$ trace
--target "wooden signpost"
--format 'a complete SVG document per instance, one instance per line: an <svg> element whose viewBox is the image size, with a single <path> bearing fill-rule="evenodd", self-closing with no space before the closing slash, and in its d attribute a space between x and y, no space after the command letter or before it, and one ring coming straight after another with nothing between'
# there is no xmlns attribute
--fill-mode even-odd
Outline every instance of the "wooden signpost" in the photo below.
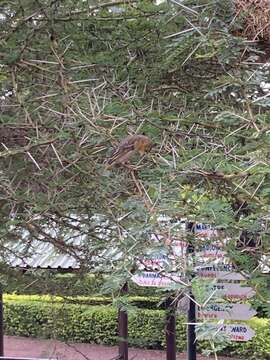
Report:
<svg viewBox="0 0 270 360"><path fill-rule="evenodd" d="M235 341L248 341L252 339L255 335L255 333L253 329L252 329L248 326L244 324L232 324L228 325L223 325L223 326L220 331L223 332L224 332L228 335L229 335L230 340Z"/></svg>
<svg viewBox="0 0 270 360"><path fill-rule="evenodd" d="M245 324L223 324L221 325L213 323L208 323L206 326L207 331L206 332L204 327L204 333L199 335L202 340L203 339L207 339L211 333L216 334L223 334L228 337L231 341L243 342L251 340L255 335L255 331ZM200 333L200 328L199 331Z"/></svg>
<svg viewBox="0 0 270 360"><path fill-rule="evenodd" d="M173 299L168 298L166 302L166 324L165 328L166 342L166 360L176 360L176 319L175 306L173 303Z"/></svg>
<svg viewBox="0 0 270 360"><path fill-rule="evenodd" d="M196 236L201 239L209 239L207 240L213 239L217 239L219 235L218 230L206 224L194 224L196 225L192 227L192 229L194 232L195 236Z"/></svg>
<svg viewBox="0 0 270 360"><path fill-rule="evenodd" d="M172 303L172 299L168 299L166 302L166 324L165 328L166 342L166 360L176 360L176 320L175 307ZM181 280L180 276L171 275L167 277L156 272L144 271L131 277L133 282L140 286L161 287L167 287Z"/></svg>
<svg viewBox="0 0 270 360"><path fill-rule="evenodd" d="M172 248L174 256L181 257L185 257L187 252L188 245L186 241L176 240L175 239L172 243Z"/></svg>
<svg viewBox="0 0 270 360"><path fill-rule="evenodd" d="M227 283L218 283L210 285L206 288L209 293L213 292L219 297L220 297L232 300L246 300L253 297L255 294L255 292L251 287L241 286L241 284L237 284L231 283L225 282Z"/></svg>
<svg viewBox="0 0 270 360"><path fill-rule="evenodd" d="M169 262L168 261L167 257L162 254L163 255L155 256L150 256L142 258L138 264L138 269L140 270L144 270L145 268L149 270L156 270L163 269L165 264Z"/></svg>
<svg viewBox="0 0 270 360"><path fill-rule="evenodd" d="M246 300L254 296L255 292L251 287L241 286L241 283L230 283L235 280L242 281L247 280L248 275L236 272L234 266L227 261L226 254L221 245L214 243L203 245L197 253L202 264L196 267L196 272L198 276L203 278L216 279L218 283L206 287L208 293L215 293L216 296L221 297L227 300ZM256 315L256 311L251 309L250 305L235 303L210 303L202 308L196 306L196 315L198 319L207 321L212 320L247 320ZM219 332L227 335L231 341L248 341L255 335L254 331L244 324L238 325L219 325L213 322L208 322L206 326L216 334ZM203 237L208 239L212 237L217 237L217 233L212 234L211 229L209 233L205 230L203 233L199 231L197 236L203 235ZM207 331L203 337L207 338Z"/></svg>
<svg viewBox="0 0 270 360"><path fill-rule="evenodd" d="M169 275L168 276L160 274L156 272L146 271L141 272L135 275L131 278L133 282L140 286L159 287L167 287L173 284L174 284L178 283L182 281L182 278L180 276L167 274Z"/></svg>
<svg viewBox="0 0 270 360"><path fill-rule="evenodd" d="M128 360L128 316L127 311L123 310L124 309L119 309L118 314L118 327L119 343L118 347L119 357L122 360ZM126 282L121 289L121 293L123 296L128 294L128 285Z"/></svg>
<svg viewBox="0 0 270 360"><path fill-rule="evenodd" d="M221 280L245 280L249 277L247 275L245 276L242 274L234 271L234 267L230 264L219 264L217 265L206 265L200 266L195 269L196 272L199 277L208 278L213 278Z"/></svg>
<svg viewBox="0 0 270 360"><path fill-rule="evenodd" d="M197 307L197 318L201 320L217 320L221 319L228 320L247 320L256 315L256 310L251 309L250 305L245 304L221 303L212 303L202 307Z"/></svg>
<svg viewBox="0 0 270 360"><path fill-rule="evenodd" d="M195 226L189 223L187 230L193 232L195 236L201 240L212 240L212 244L200 244L195 255L195 246L190 244L185 241L179 240L174 240L170 243L172 250L172 255L169 259L164 255L146 257L141 260L140 265L141 272L132 276L132 281L140 286L161 287L170 287L174 284L186 282L185 276L161 273L165 269L164 265L172 260L190 258L191 263L195 264L194 271L194 275L202 278L215 279L217 283L206 285L206 291L226 300L246 300L255 295L255 291L251 287L245 286L241 286L241 283L233 283L229 281L247 281L248 275L237 272L233 265L228 262L222 243L218 242L218 232L214 229L202 224ZM192 291L189 296L187 336L188 340L187 352L188 360L196 360L196 339L195 326L197 319L208 321L202 325L210 330L204 332L203 337L207 340L211 333L216 334L218 333L226 335L231 341L249 341L256 333L245 324L219 324L214 320L247 320L256 315L256 311L251 309L250 305L235 303L209 303L202 307L198 307L195 303ZM176 360L175 323L175 309L167 303L166 333L167 355L167 360Z"/></svg>
<svg viewBox="0 0 270 360"><path fill-rule="evenodd" d="M226 252L217 247L203 247L205 248L201 248L196 254L197 256L208 260L215 259L224 259L226 256Z"/></svg>
<svg viewBox="0 0 270 360"><path fill-rule="evenodd" d="M0 355L3 356L4 356L4 326L3 309L4 309L3 304L3 296L2 289L0 289Z"/></svg>

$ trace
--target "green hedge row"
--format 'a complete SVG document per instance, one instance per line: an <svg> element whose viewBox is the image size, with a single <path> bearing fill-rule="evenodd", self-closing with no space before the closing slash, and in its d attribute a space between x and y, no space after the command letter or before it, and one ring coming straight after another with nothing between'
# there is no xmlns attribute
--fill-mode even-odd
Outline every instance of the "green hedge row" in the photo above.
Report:
<svg viewBox="0 0 270 360"><path fill-rule="evenodd" d="M17 269L8 269L4 273L1 268L1 282L5 293L11 293L15 292L19 294L29 295L36 294L75 295L88 295L97 292L102 285L104 281L102 276L97 276L89 274L82 276L75 274L61 274L51 271L46 271L39 269L33 271L29 270L25 273Z"/></svg>
<svg viewBox="0 0 270 360"><path fill-rule="evenodd" d="M87 342L100 344L113 345L117 344L117 309L110 306L94 306L54 303L30 302L21 302L6 301L4 306L5 328L5 333L9 335L30 336L40 338L54 338L64 340L79 342ZM138 312L131 313L129 319L130 344L134 346L157 348L162 348L163 338L160 334L162 334L164 311L159 310L141 310Z"/></svg>
<svg viewBox="0 0 270 360"><path fill-rule="evenodd" d="M111 306L95 306L68 304L57 302L52 303L39 301L19 301L9 300L5 298L5 330L6 334L11 335L28 336L40 338L55 338L60 340L93 343L109 345L113 345L117 344L117 309ZM164 334L165 318L165 312L162 310L148 310L139 309L133 310L129 314L129 345L144 348L160 349L164 348L165 338ZM246 343L233 343L227 347L223 353L244 357L250 360L270 360L270 324L269 320L261 319L254 319L248 323L256 330L256 336L250 341ZM178 351L184 351L186 347L186 332L185 325L186 319L179 316L177 319L177 347ZM209 345L206 341L199 343L199 350L208 349Z"/></svg>
<svg viewBox="0 0 270 360"><path fill-rule="evenodd" d="M16 293L22 295L44 295L48 294L57 296L70 297L85 297L82 301L86 301L89 305L93 305L110 304L111 298L94 297L93 294L99 294L104 281L104 275L85 274L84 276L78 274L62 274L41 270L30 271L23 273L17 269L13 269L7 268L5 273L1 273L1 282L4 292L10 294ZM141 287L130 281L129 284L129 296L133 298L135 296L138 300L129 299L134 306L149 309L164 308L159 305L160 294L159 289L148 287ZM251 299L252 306L257 312L258 317L270 317L270 310L269 303L267 306L258 299ZM3 272L3 264L1 270Z"/></svg>
<svg viewBox="0 0 270 360"><path fill-rule="evenodd" d="M40 302L61 303L83 305L90 305L94 306L99 305L112 305L112 298L103 296L77 296L73 297L69 296L61 297L63 296L43 295L26 295L8 294L4 294L4 302L8 301L25 302L31 301L32 302ZM160 303L160 297L154 297L132 296L128 296L127 299L129 304L136 307L146 309L154 309L152 310L160 309L164 309L165 307L164 303Z"/></svg>
<svg viewBox="0 0 270 360"><path fill-rule="evenodd" d="M51 271L38 269L34 271L29 270L25 273L17 269L5 269L1 268L1 283L5 293L15 293L23 295L47 294L51 294L63 296L88 296L99 292L104 282L105 276L101 275L87 274L83 275L71 273L61 274ZM149 288L141 287L131 282L129 284L129 294L132 295L151 296L155 294L156 290L155 288Z"/></svg>

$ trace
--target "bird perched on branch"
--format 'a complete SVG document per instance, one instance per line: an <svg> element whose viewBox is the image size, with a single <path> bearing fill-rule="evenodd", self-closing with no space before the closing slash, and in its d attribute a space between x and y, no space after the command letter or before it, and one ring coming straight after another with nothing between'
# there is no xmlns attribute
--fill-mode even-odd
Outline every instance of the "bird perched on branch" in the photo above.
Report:
<svg viewBox="0 0 270 360"><path fill-rule="evenodd" d="M117 164L125 164L130 158L132 156L137 153L141 156L150 151L153 145L153 144L150 138L144 135L131 135L124 138L114 150L111 155L106 161L107 169Z"/></svg>

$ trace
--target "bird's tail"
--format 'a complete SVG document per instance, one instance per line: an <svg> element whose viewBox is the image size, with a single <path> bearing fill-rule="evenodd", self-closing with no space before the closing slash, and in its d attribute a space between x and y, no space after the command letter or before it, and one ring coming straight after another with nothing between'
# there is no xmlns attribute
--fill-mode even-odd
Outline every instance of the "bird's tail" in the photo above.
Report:
<svg viewBox="0 0 270 360"><path fill-rule="evenodd" d="M111 158L108 158L103 161L103 166L104 164L105 169L110 169L113 165L113 160L112 162Z"/></svg>
<svg viewBox="0 0 270 360"><path fill-rule="evenodd" d="M110 157L107 158L106 162L108 165L112 165L121 155L121 151L118 149L114 149L111 154Z"/></svg>
<svg viewBox="0 0 270 360"><path fill-rule="evenodd" d="M108 165L112 165L115 160L115 157L113 157L106 159L106 162L104 162Z"/></svg>

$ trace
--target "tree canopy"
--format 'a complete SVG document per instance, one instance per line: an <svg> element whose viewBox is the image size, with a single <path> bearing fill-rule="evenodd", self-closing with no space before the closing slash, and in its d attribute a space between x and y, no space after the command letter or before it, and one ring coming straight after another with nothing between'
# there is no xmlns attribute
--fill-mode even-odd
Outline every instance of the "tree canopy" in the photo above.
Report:
<svg viewBox="0 0 270 360"><path fill-rule="evenodd" d="M246 13L238 11L241 2L214 0L164 2L158 5L150 1L119 1L106 3L86 1L22 0L0 2L0 78L1 86L0 161L1 247L3 255L9 253L8 242L16 242L23 237L26 248L35 239L52 243L59 249L78 256L84 268L112 273L111 285L118 284L130 275L138 258L145 252L158 247L170 251L164 243L154 243L151 237L152 233L162 234L165 238L180 236L175 225L160 222L160 216L208 224L227 233L229 257L239 269L248 271L262 299L269 302L269 281L258 266L258 261L269 254L269 212L270 208L269 135L270 130L267 41L256 33L251 40L246 31ZM156 145L144 158L133 158L134 171L120 166L107 171L103 163L115 145L127 135L136 133L148 135ZM84 235L84 243L75 246L71 240L74 232ZM105 249L114 249L113 257L104 256Z"/></svg>

